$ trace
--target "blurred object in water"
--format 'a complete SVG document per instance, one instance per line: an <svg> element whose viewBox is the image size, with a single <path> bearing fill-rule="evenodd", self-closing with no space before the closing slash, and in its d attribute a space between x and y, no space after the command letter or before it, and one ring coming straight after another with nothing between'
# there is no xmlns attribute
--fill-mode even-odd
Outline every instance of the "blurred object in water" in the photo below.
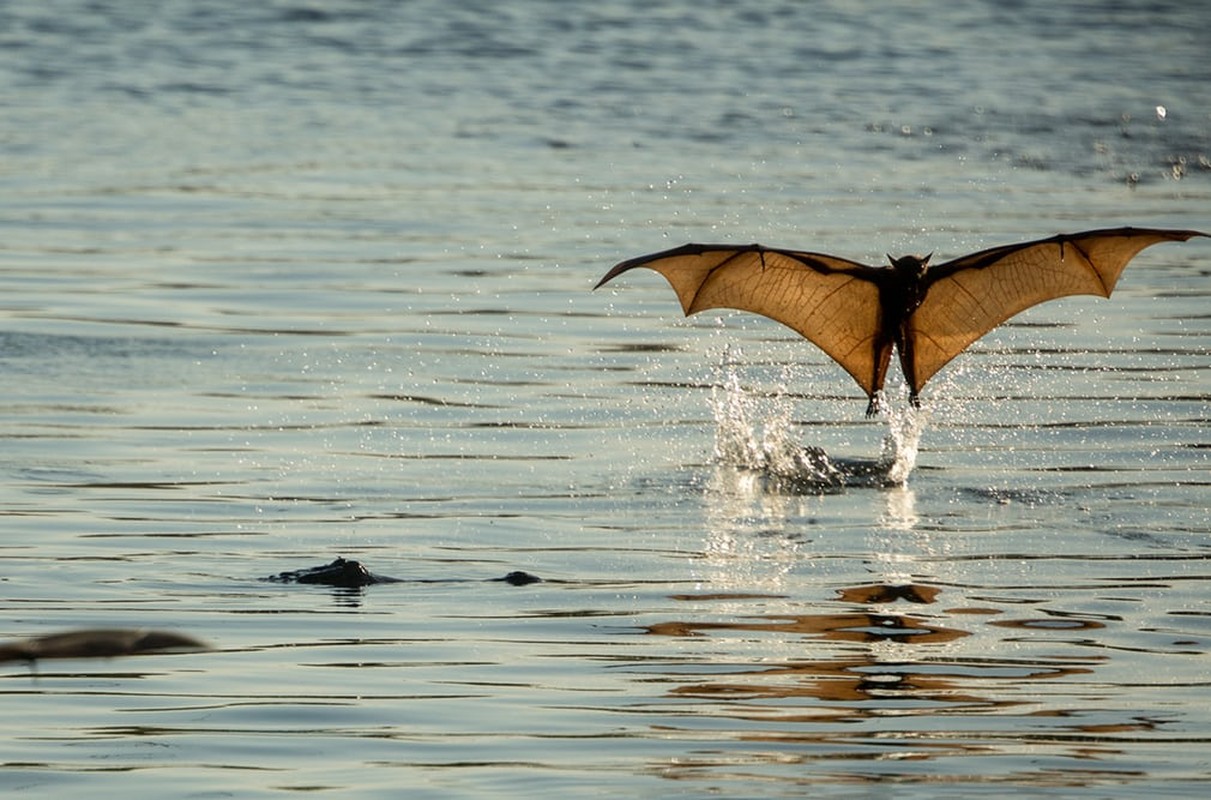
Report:
<svg viewBox="0 0 1211 800"><path fill-rule="evenodd" d="M169 631L138 629L86 629L52 634L20 640L0 645L0 662L19 660L33 661L48 658L81 658L121 656L159 651L192 651L209 649L208 645L192 637Z"/></svg>

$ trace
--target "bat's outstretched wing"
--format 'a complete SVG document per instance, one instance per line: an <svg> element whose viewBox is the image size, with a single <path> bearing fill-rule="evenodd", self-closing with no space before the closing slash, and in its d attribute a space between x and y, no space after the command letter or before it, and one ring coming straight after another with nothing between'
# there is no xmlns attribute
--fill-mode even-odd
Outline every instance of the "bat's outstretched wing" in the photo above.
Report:
<svg viewBox="0 0 1211 800"><path fill-rule="evenodd" d="M644 267L657 271L672 285L687 316L708 309L728 308L754 312L781 322L815 344L843 367L870 396L879 388L893 342L881 331L883 320L878 281L889 271L824 254L766 248L756 244L748 246L689 244L676 248L624 261L612 268L594 288L598 288L629 269Z"/></svg>
<svg viewBox="0 0 1211 800"><path fill-rule="evenodd" d="M907 339L912 350L912 375L906 376L915 392L921 388L935 373L977 339L1019 312L1045 301L1071 295L1093 295L1108 297L1128 262L1144 248L1161 242L1180 241L1207 234L1189 230L1125 228L1095 230L987 249L930 268L924 279L928 287L922 303L907 319Z"/></svg>

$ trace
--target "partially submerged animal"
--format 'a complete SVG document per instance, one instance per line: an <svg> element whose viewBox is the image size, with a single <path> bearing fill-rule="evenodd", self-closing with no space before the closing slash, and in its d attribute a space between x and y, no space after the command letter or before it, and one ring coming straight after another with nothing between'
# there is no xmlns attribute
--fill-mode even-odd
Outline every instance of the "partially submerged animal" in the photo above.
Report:
<svg viewBox="0 0 1211 800"><path fill-rule="evenodd" d="M190 636L169 631L138 629L85 629L57 633L0 644L0 662L21 660L33 662L39 659L56 658L83 658L108 657L166 651L189 652L209 649L208 645Z"/></svg>
<svg viewBox="0 0 1211 800"><path fill-rule="evenodd" d="M345 588L357 588L376 584L410 582L434 582L412 580L380 575L372 572L359 561L337 557L334 561L324 565L296 570L281 572L263 579L270 582L316 584ZM522 571L513 571L501 577L488 580L503 582L518 586L540 582L541 578Z"/></svg>
<svg viewBox="0 0 1211 800"><path fill-rule="evenodd" d="M189 636L171 631L140 629L82 629L17 640L0 645L0 663L8 661L34 661L50 658L85 658L108 657L156 652L191 652L211 649L208 644ZM263 579L271 582L316 584L345 588L358 588L375 584L413 582L438 582L433 580L407 580L373 573L359 561L339 557L325 565L278 573ZM540 582L541 578L523 571L512 571L503 576L489 580L519 586Z"/></svg>
<svg viewBox="0 0 1211 800"><path fill-rule="evenodd" d="M329 564L289 571L284 571L264 579L271 582L317 584L341 587L358 587L376 584L401 582L397 578L374 574L360 562L339 557Z"/></svg>

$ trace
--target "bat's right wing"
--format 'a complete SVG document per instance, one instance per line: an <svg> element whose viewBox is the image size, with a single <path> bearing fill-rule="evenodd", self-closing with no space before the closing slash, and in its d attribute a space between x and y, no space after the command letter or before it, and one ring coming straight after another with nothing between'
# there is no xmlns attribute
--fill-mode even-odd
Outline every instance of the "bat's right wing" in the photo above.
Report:
<svg viewBox="0 0 1211 800"><path fill-rule="evenodd" d="M689 244L618 263L597 285L596 289L629 269L644 267L657 271L674 287L686 316L709 309L729 308L753 312L781 322L818 346L846 370L870 396L882 386L881 360L884 367L894 339L882 330L883 318L878 280L889 271L824 254L766 248L756 244L746 246Z"/></svg>

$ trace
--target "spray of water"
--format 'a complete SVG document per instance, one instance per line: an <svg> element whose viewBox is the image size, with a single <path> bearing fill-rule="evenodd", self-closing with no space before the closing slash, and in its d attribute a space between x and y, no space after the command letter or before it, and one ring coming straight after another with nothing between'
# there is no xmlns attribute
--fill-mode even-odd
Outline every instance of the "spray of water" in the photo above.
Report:
<svg viewBox="0 0 1211 800"><path fill-rule="evenodd" d="M885 419L888 426L878 458L874 460L833 459L821 448L804 444L796 438L792 423L793 402L784 389L789 376L784 372L781 383L772 394L759 394L747 390L741 382L737 368L738 352L725 348L711 398L716 426L714 457L717 464L760 474L767 486L776 490L807 491L835 490L848 485L904 485L916 462L919 442L927 421L927 413L906 402L886 403Z"/></svg>
<svg viewBox="0 0 1211 800"><path fill-rule="evenodd" d="M920 439L928 421L928 412L907 402L897 404L884 404L891 407L885 412L888 429L884 436L878 463L885 469L886 483L894 485L904 485L916 463Z"/></svg>

